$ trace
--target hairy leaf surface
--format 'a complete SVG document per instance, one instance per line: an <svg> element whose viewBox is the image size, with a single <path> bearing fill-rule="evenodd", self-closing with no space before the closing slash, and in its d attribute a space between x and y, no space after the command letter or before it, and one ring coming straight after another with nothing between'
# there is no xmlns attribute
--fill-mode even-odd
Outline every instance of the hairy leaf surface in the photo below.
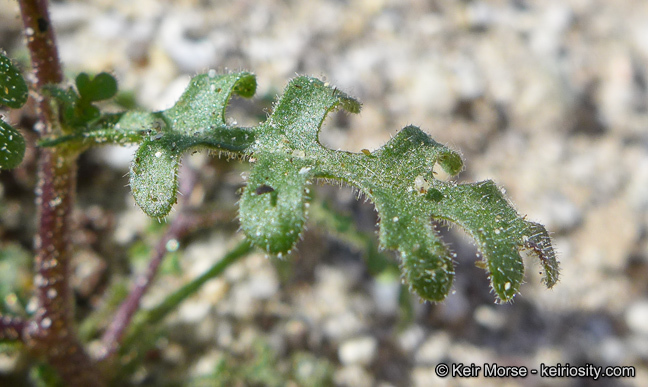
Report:
<svg viewBox="0 0 648 387"><path fill-rule="evenodd" d="M0 169L9 169L14 168L20 164L24 156L26 146L25 141L21 134L15 129L0 119Z"/></svg>
<svg viewBox="0 0 648 387"><path fill-rule="evenodd" d="M0 53L0 105L4 105L11 108L20 108L27 101L28 95L28 89L25 81L20 72L13 64L10 59ZM0 118L0 169L9 169L14 168L19 165L23 158L25 151L25 139L17 130L4 121Z"/></svg>
<svg viewBox="0 0 648 387"><path fill-rule="evenodd" d="M150 217L163 217L167 215L176 201L177 189L177 174L181 155L188 149L205 147L230 152L240 152L247 148L254 139L253 132L243 128L229 127L225 121L225 110L232 93L251 98L256 88L256 82L253 76L247 73L219 75L204 74L193 78L187 89L178 102L168 110L156 113L155 126L150 128L150 134L139 147L130 174L131 188L137 203ZM140 121L151 121L149 117L141 116ZM130 122L129 126L137 126L136 122Z"/></svg>
<svg viewBox="0 0 648 387"><path fill-rule="evenodd" d="M310 184L317 180L342 182L357 188L373 202L380 216L379 240L381 247L400 252L403 277L411 289L427 300L440 301L451 291L454 273L454 254L441 240L433 225L433 219L458 225L474 239L482 255L495 296L502 301L509 301L518 293L524 271L520 250L528 250L538 257L544 269L544 284L550 288L558 281L558 266L549 236L542 225L524 220L511 206L498 187L491 180L464 185L437 179L434 172L436 164L453 177L463 169L462 158L458 153L439 143L415 126L405 127L380 149L358 153L330 150L319 142L319 130L328 113L340 108L352 113L360 112L359 102L326 83L310 77L298 77L291 80L266 121L254 128L242 128L226 123L225 110L231 95L252 96L256 87L254 76L248 73L217 75L209 74L196 76L175 106L162 112L116 117L111 125L115 130L146 131L131 168L131 187L137 203L151 217L165 217L177 199L177 173L181 155L188 150L207 148L248 159L252 166L239 203L241 228L251 243L273 255L288 253L298 241L307 217Z"/></svg>
<svg viewBox="0 0 648 387"><path fill-rule="evenodd" d="M11 108L19 108L27 101L28 95L28 88L26 83L20 72L13 64L10 59L0 52L0 105L5 105Z"/></svg>

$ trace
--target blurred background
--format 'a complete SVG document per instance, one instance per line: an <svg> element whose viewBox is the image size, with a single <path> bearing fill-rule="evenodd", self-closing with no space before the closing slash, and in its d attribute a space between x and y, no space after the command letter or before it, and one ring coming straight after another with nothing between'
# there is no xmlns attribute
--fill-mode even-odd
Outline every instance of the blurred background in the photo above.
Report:
<svg viewBox="0 0 648 387"><path fill-rule="evenodd" d="M277 385L406 386L545 386L590 386L595 382L589 378L457 379L436 377L434 369L438 362L538 366L562 364L636 367L636 378L599 380L603 386L640 386L648 384L648 2L638 0L484 1L385 0L129 1L52 1L52 16L64 65L71 76L81 71L111 71L136 104L155 111L172 105L193 75L215 69L221 72L247 70L256 73L259 86L254 101L233 101L229 119L250 126L264 120L274 98L296 73L320 77L363 102L362 114L332 113L322 131L321 141L331 148L355 151L377 149L406 124L418 125L438 141L462 152L466 166L458 181L492 180L505 189L518 211L550 230L561 264L561 281L550 291L541 286L538 263L528 259L526 281L513 304L495 305L484 271L475 267L476 251L469 238L454 228L438 227L443 237L458 253L454 291L442 304L428 304L399 294L400 280L388 271L370 272L365 249L311 222L296 253L280 262L255 253L209 284L166 322L166 333L156 345L158 352L131 376L134 384L157 385L164 380L210 374L225 357L230 365L255 363L270 376L241 385ZM157 227L132 203L126 175L132 149L102 148L81 158L76 263L79 303L91 309L101 301L109 274L140 270L145 265L147 244ZM33 233L33 148L21 168L0 174L0 235L4 249L28 257ZM187 240L146 301L154 304L170 289L201 273L233 243L236 220ZM198 154L185 161L200 168L200 196L233 209L244 166ZM370 202L358 201L352 189L325 186L317 189L317 198L352 220L361 235L373 235L377 218ZM0 47L27 64L16 1L0 0ZM21 360L9 352L0 354L0 373L9 374L20 368ZM7 118L29 128L29 112L14 112ZM321 375L321 379L302 379L300 375Z"/></svg>

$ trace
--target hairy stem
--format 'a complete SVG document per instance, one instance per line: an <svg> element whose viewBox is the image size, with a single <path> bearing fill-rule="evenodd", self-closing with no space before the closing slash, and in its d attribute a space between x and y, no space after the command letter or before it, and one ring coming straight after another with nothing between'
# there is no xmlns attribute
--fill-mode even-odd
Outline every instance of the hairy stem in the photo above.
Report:
<svg viewBox="0 0 648 387"><path fill-rule="evenodd" d="M38 309L23 331L25 344L35 353L43 356L57 371L67 386L103 386L104 382L98 370L79 342L74 323L74 301L69 282L71 212L73 208L77 169L76 156L57 149L42 149L40 156L37 194L38 216L38 233L36 237L35 280ZM35 77L35 88L38 94L44 85L60 83L63 79L53 30L49 16L47 0L19 0L28 48ZM40 122L38 126L41 137L59 130L59 124L46 98L39 94L38 101Z"/></svg>
<svg viewBox="0 0 648 387"><path fill-rule="evenodd" d="M49 16L48 7L48 2L45 0L19 0L24 30L30 55L35 77L37 89L49 83L60 83L63 79L63 74L59 59L54 33Z"/></svg>
<svg viewBox="0 0 648 387"><path fill-rule="evenodd" d="M39 302L36 312L25 329L26 343L36 354L45 356L47 360L58 372L61 378L69 386L103 386L102 379L98 371L80 343L75 329L74 312L74 301L69 279L70 275L70 211L73 207L76 178L76 160L53 149L43 151L40 157L39 186L39 194L37 201L39 208L39 217L38 234L36 238L35 278L36 294Z"/></svg>

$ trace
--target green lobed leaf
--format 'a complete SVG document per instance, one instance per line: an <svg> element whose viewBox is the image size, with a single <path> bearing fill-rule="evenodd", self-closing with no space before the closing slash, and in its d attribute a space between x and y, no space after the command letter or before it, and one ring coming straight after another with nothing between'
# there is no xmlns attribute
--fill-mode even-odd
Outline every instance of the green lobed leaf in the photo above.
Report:
<svg viewBox="0 0 648 387"><path fill-rule="evenodd" d="M136 201L149 216L156 217L162 217L168 214L176 201L177 189L177 173L179 162L179 153L169 146L172 140L168 136L160 139L147 140L141 144L136 153L134 162L131 168L131 189Z"/></svg>
<svg viewBox="0 0 648 387"><path fill-rule="evenodd" d="M316 179L344 182L357 188L374 203L381 219L379 237L381 247L400 251L402 275L411 288L426 300L441 301L450 292L454 275L454 253L442 242L432 224L432 219L458 224L474 239L482 255L492 288L499 300L510 301L519 290L524 270L520 250L529 250L539 258L545 272L543 281L549 288L558 281L558 266L548 234L542 225L521 219L492 180L463 185L436 179L434 169L437 164L451 176L458 174L463 168L461 155L437 142L415 126L406 127L379 150L357 153L331 150L321 145L318 138L322 122L330 111L341 108L357 114L361 106L356 100L314 78L300 77L291 80L267 121L254 128L241 128L228 124L225 119L225 109L233 93L250 98L256 87L254 76L248 73L217 75L209 73L195 77L181 98L172 108L161 112L106 115L81 134L51 140L50 144L72 141L83 144L110 142L141 142L131 169L131 185L136 202L149 216L162 217L168 214L177 198L177 173L181 155L188 150L207 148L249 158L253 165L239 204L241 227L250 242L269 253L279 255L289 252L298 240L304 226L309 203L308 186ZM82 95L92 94L92 81L80 75L76 83ZM61 99L77 98L61 92Z"/></svg>
<svg viewBox="0 0 648 387"><path fill-rule="evenodd" d="M10 59L0 52L0 105L5 105L11 108L20 108L27 101L28 95L28 88L26 83L20 72L13 64Z"/></svg>
<svg viewBox="0 0 648 387"><path fill-rule="evenodd" d="M87 73L80 73L77 77L75 82L82 101L89 103L91 102L105 100L112 98L117 92L117 81L112 75L102 72L91 78Z"/></svg>
<svg viewBox="0 0 648 387"><path fill-rule="evenodd" d="M276 160L272 163L267 159L263 159L254 166L248 179L246 189L243 193L239 205L240 209L239 214L242 229L253 244L261 247L270 254L282 254L288 252L294 245L298 239L305 222L305 210L307 198L306 187L308 181L306 176L293 169L290 160Z"/></svg>
<svg viewBox="0 0 648 387"><path fill-rule="evenodd" d="M375 152L354 153L330 150L319 143L318 134L322 122L328 112L339 107L349 107L351 111L359 111L359 104L344 94L315 79L300 76L290 82L268 121L256 128L256 141L247 151L262 170L281 171L289 175L297 171L305 181L318 178L342 181L358 188L375 204L380 216L380 240L382 247L398 250L402 258L401 268L405 279L422 298L435 301L443 300L450 290L454 273L453 254L439 238L431 223L432 218L446 220L460 225L475 239L485 259L494 292L500 300L508 301L516 294L523 277L523 265L519 250L539 245L545 247L533 249L546 267L545 284L551 286L555 283L557 263L546 234L538 233L538 225L522 220L491 181L460 185L435 179L433 170L436 163L452 176L459 173L464 165L459 154L436 142L415 126L406 127L384 146ZM242 228L255 244L267 250L267 246L262 241L257 243L251 231L263 227L266 234L275 233L278 239L288 226L292 235L301 232L301 222L282 222L279 217L266 212L265 216L241 216ZM268 226L268 219L274 219L275 228ZM248 183L248 191L255 189L255 184ZM285 244L283 252L290 250L292 245ZM241 206L242 212L248 203L242 200ZM286 165L294 171L286 171Z"/></svg>
<svg viewBox="0 0 648 387"><path fill-rule="evenodd" d="M240 73L225 75L204 74L193 78L189 86L178 102L170 109L147 116L131 117L135 120L127 124L131 127L139 124L151 125L151 135L140 145L130 171L130 184L137 204L150 216L159 218L167 215L176 201L177 187L177 175L181 154L191 148L208 147L230 152L239 152L245 149L254 139L253 133L245 128L233 127L225 123L225 110L230 97L235 93L245 97L251 96L256 88L256 82L253 75L248 73Z"/></svg>
<svg viewBox="0 0 648 387"><path fill-rule="evenodd" d="M0 169L11 169L17 167L23 159L26 147L25 141L22 135L15 129L0 119Z"/></svg>
<svg viewBox="0 0 648 387"><path fill-rule="evenodd" d="M217 75L210 73L197 76L192 79L187 89L176 104L162 114L168 119L170 126L169 130L191 136L197 136L205 134L211 135L223 128L228 126L225 121L225 110L233 93L246 98L252 97L256 89L256 81L253 75L248 73L243 73L223 75ZM223 142L222 146L236 143L238 139L232 138L231 141ZM242 148L234 146L234 150L241 150Z"/></svg>
<svg viewBox="0 0 648 387"><path fill-rule="evenodd" d="M483 257L493 290L499 300L510 301L519 290L524 269L520 251L526 249L537 255L545 271L543 282L550 288L557 282L558 266L547 232L541 225L523 220L492 181L464 184L442 181L435 177L434 169L437 164L452 176L463 169L462 157L456 152L436 142L417 127L407 126L381 148L373 152L354 153L329 149L321 145L318 138L322 122L330 111L341 108L358 113L361 105L349 96L314 78L300 77L291 80L266 121L255 128L239 128L225 123L225 109L232 93L252 96L256 84L251 74L242 73L219 76L202 75L193 79L188 89L175 106L166 111L155 113L163 123L141 143L131 170L131 185L137 202L147 214L157 217L165 216L174 204L177 188L176 175L181 154L187 150L205 147L249 158L253 165L240 201L241 226L249 241L269 253L279 255L289 252L298 240L304 226L309 198L307 186L316 179L344 182L357 188L374 203L381 219L379 237L381 247L400 251L403 278L425 300L440 301L450 292L454 274L454 254L441 240L432 223L432 218L456 224L473 237Z"/></svg>

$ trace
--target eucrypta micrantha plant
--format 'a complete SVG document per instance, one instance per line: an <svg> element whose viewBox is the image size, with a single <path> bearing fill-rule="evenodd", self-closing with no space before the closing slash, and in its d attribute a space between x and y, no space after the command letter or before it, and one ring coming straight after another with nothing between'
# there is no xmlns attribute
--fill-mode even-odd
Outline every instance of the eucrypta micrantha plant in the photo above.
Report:
<svg viewBox="0 0 648 387"><path fill-rule="evenodd" d="M432 218L460 225L477 242L498 301L510 301L518 291L523 278L523 265L519 252L527 248L539 258L544 270L544 283L550 288L558 279L558 265L545 227L520 217L492 181L460 185L435 179L433 168L437 164L452 176L462 169L461 157L413 126L406 127L378 151L357 154L327 149L318 142L318 132L328 112L339 108L358 113L360 103L315 78L299 77L291 81L266 122L249 129L227 124L223 113L232 94L250 98L257 88L254 76L248 73L218 75L214 71L195 77L175 107L159 112L103 113L94 103L114 97L118 84L110 74L102 73L92 77L81 72L73 86L65 85L46 0L18 0L31 64L32 93L40 122L35 127L39 140L37 190L37 231L35 237L33 295L36 302L33 315L0 314L0 341L20 342L42 364L32 364L30 375L48 385L54 385L50 367L67 386L102 386L130 379L128 369L138 369L133 343L142 338L141 333L163 318L210 279L221 274L228 266L248 253L254 244L272 255L286 254L293 248L304 227L309 198L309 186L314 180L336 181L356 187L374 203L380 216L380 246L400 251L403 279L425 300L442 301L453 285L453 256L432 228ZM250 161L252 168L240 201L240 222L246 238L203 274L176 290L156 307L141 311L140 300L152 281L167 250L165 243L188 232L182 205L155 249L146 271L117 310L107 328L88 319L94 328L105 330L97 357L91 357L76 329L75 301L70 284L72 214L75 204L78 155L89 147L108 144L140 144L130 171L131 188L137 203L150 217L164 218L177 200L179 157L188 150L206 148ZM27 99L27 86L15 65L0 53L0 105L18 109ZM17 167L23 157L26 143L20 133L2 120L0 124L0 169Z"/></svg>

